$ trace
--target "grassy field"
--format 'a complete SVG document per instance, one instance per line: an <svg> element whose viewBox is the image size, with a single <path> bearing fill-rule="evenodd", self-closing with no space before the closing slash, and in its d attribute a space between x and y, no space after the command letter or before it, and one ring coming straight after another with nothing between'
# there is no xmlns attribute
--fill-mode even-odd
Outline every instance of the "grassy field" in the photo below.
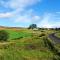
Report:
<svg viewBox="0 0 60 60"><path fill-rule="evenodd" d="M48 31L50 30L44 31L46 30L42 31L36 31L25 29L18 30L14 30L10 29L11 30L6 30L9 34L9 38L7 42L0 42L0 60L55 60L57 57L57 55L48 48L50 46L47 47L46 43L47 44L45 41L47 40L43 37L45 37L49 34L53 32L54 31Z"/></svg>
<svg viewBox="0 0 60 60"><path fill-rule="evenodd" d="M31 37L31 33L30 33L26 31L22 31L16 30L18 31L14 30L6 30L9 34L9 38L10 40L15 39L15 40L18 39L25 37Z"/></svg>
<svg viewBox="0 0 60 60"><path fill-rule="evenodd" d="M56 33L56 35L59 39L60 37L60 32Z"/></svg>
<svg viewBox="0 0 60 60"><path fill-rule="evenodd" d="M60 30L56 32L55 36L59 38L60 38ZM60 43L56 44L56 47L57 45L59 52L60 50Z"/></svg>

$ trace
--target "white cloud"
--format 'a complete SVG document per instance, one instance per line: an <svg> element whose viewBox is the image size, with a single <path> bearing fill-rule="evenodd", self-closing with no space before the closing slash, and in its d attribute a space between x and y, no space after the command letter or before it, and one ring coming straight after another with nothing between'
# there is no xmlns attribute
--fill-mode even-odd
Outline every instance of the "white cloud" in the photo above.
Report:
<svg viewBox="0 0 60 60"><path fill-rule="evenodd" d="M40 16L33 16L33 18L32 16L33 20L40 20Z"/></svg>
<svg viewBox="0 0 60 60"><path fill-rule="evenodd" d="M25 13L26 14L20 15L17 17L16 16L16 20L13 21L16 23L20 23L20 22L32 24L32 23L36 23L40 20L40 16L36 15L33 13L33 9L30 10Z"/></svg>
<svg viewBox="0 0 60 60"><path fill-rule="evenodd" d="M47 28L51 28L53 26L50 24L51 14L47 13L45 13L42 18L40 22L37 24L39 28L40 27Z"/></svg>
<svg viewBox="0 0 60 60"><path fill-rule="evenodd" d="M25 23L31 23L31 18L30 18L27 16L21 16L17 18L15 18L17 19L13 21L16 23L20 23L18 22Z"/></svg>
<svg viewBox="0 0 60 60"><path fill-rule="evenodd" d="M19 8L24 7L35 4L36 3L40 1L38 0L11 0L11 1L9 5L11 7Z"/></svg>
<svg viewBox="0 0 60 60"><path fill-rule="evenodd" d="M51 28L56 25L52 24L51 25L52 15L53 14L47 13L43 14L43 16L33 15L32 16L30 12L30 14L26 14L22 16L15 18L17 19L13 21L16 23L23 23L27 24L25 23L29 24L36 23L38 27L49 28Z"/></svg>
<svg viewBox="0 0 60 60"><path fill-rule="evenodd" d="M22 15L24 16L17 17L16 20L13 21L16 23L27 23L28 24L29 23L30 24L35 22L36 24L39 18L40 20L40 17L35 15L34 16L26 15Z"/></svg>
<svg viewBox="0 0 60 60"><path fill-rule="evenodd" d="M8 18L13 16L13 14L8 12L6 13L0 13L0 18Z"/></svg>
<svg viewBox="0 0 60 60"><path fill-rule="evenodd" d="M37 23L38 27L50 28L55 27L60 27L60 14L58 13L46 13L42 15L40 21Z"/></svg>
<svg viewBox="0 0 60 60"><path fill-rule="evenodd" d="M6 2L7 1L1 0L0 3L0 5L6 8L13 9L15 11L3 13L0 13L0 18L11 18L12 17L12 21L15 23L22 23L20 22L24 23L28 23L27 24L31 23L35 23L40 27L50 28L53 27L58 26L56 25L60 26L60 23L59 25L60 21L59 23L57 22L55 23L55 19L57 21L57 19L60 20L60 12L56 12L56 15L55 13L53 17L53 14L49 13L45 13L41 16L36 15L34 14L34 10L33 9L27 10L25 10L25 8L38 3L39 2L41 2L41 0L10 0ZM54 24L51 23L52 19L55 24ZM13 19L14 17L15 19L14 21ZM24 12L23 14L21 13ZM59 14L59 15L58 16L58 14Z"/></svg>
<svg viewBox="0 0 60 60"><path fill-rule="evenodd" d="M60 26L60 21L58 22L54 22L56 23L52 24L52 28L53 27L59 28Z"/></svg>
<svg viewBox="0 0 60 60"><path fill-rule="evenodd" d="M2 0L1 2L0 0L0 4L5 7L8 8L18 9L22 9L28 6L34 5L35 4L41 1L42 0L11 0L7 1L7 2Z"/></svg>
<svg viewBox="0 0 60 60"><path fill-rule="evenodd" d="M15 10L11 12L1 13L0 14L0 18L2 18L9 17L15 15L13 16L17 17L15 16L20 14L21 16L21 12L24 11L26 12L25 9L27 7L35 4L41 1L42 0L10 0L6 1L2 0L0 2L0 6L2 6L9 9L13 9ZM33 11L30 9L30 13L29 14Z"/></svg>

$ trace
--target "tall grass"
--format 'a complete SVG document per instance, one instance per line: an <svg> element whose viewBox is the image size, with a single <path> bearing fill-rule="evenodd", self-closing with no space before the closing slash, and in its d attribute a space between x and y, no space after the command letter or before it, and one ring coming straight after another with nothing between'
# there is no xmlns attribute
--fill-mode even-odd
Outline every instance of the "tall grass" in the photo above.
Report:
<svg viewBox="0 0 60 60"><path fill-rule="evenodd" d="M42 34L39 30L38 32L26 30L25 32L25 30L21 31L22 30L18 31L10 30L6 30L8 33L9 31L10 37L9 39L11 40L8 42L0 43L0 60L54 60L55 58L55 56L53 52L51 51L50 50L46 45L48 42L45 41L48 40L44 38L46 35L46 33ZM18 39L15 38L19 38L22 37L24 38ZM12 40L13 38L13 42ZM40 36L40 34L41 34L41 35ZM16 39L16 40L15 41L15 39ZM48 46L49 46L49 45L48 44Z"/></svg>

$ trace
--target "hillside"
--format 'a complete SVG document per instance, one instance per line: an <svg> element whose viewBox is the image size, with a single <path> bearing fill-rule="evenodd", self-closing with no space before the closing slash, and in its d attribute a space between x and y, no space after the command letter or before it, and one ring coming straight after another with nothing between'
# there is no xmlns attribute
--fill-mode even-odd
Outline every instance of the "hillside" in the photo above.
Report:
<svg viewBox="0 0 60 60"><path fill-rule="evenodd" d="M48 38L48 35L56 31L55 30L51 30L43 29L45 30L40 30L34 31L36 30L22 28L14 27L15 28L11 27L13 28L9 27L6 27L0 26L1 29L0 30L4 30L9 33L9 37L8 41L4 42L6 41L0 41L0 60L59 60L60 58L59 59L60 56L56 53L60 53L59 52L55 50L59 50L54 47L56 46L60 46L60 45L54 44L56 45L53 45L52 40Z"/></svg>

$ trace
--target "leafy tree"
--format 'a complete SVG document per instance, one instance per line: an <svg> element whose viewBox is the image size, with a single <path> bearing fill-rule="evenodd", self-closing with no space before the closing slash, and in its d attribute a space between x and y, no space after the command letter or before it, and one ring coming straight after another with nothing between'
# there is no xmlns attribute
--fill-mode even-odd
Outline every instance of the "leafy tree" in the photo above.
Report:
<svg viewBox="0 0 60 60"><path fill-rule="evenodd" d="M31 24L28 29L32 29L37 28L37 25L35 24Z"/></svg>
<svg viewBox="0 0 60 60"><path fill-rule="evenodd" d="M7 33L5 30L1 30L0 33L0 41L7 41L7 40L9 37L8 31Z"/></svg>

